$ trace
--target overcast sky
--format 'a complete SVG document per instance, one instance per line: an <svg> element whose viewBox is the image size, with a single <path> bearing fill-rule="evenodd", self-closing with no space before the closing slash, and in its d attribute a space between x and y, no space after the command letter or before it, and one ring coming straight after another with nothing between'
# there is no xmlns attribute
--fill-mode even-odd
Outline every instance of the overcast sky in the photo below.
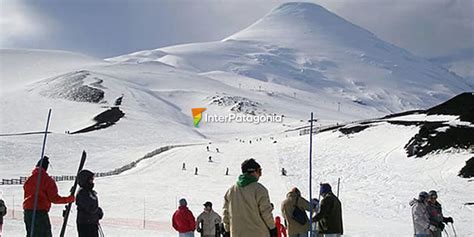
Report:
<svg viewBox="0 0 474 237"><path fill-rule="evenodd" d="M0 48L33 48L58 49L79 52L98 57L109 57L146 49L150 49L183 43L220 40L248 26L275 7L286 1L282 0L125 0L83 0L79 1L67 0L0 0L1 5L0 26ZM425 57L444 55L461 48L474 48L474 0L312 0L350 21L371 31L383 39Z"/></svg>

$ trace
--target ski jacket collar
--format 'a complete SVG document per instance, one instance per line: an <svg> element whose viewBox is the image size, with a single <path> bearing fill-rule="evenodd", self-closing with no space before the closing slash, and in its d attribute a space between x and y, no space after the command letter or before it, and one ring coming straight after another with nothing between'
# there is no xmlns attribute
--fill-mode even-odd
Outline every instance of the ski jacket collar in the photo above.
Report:
<svg viewBox="0 0 474 237"><path fill-rule="evenodd" d="M238 177L237 185L240 187L244 187L252 183L257 182L257 178L251 175L247 174L243 174Z"/></svg>
<svg viewBox="0 0 474 237"><path fill-rule="evenodd" d="M35 167L32 172L33 175L39 174L41 171L42 175L47 174L47 171L43 168L39 167Z"/></svg>

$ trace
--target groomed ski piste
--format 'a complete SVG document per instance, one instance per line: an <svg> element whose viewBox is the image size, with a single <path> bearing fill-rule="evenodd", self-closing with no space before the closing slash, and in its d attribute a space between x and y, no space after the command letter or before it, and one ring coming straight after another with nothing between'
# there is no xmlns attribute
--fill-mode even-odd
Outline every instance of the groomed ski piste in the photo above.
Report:
<svg viewBox="0 0 474 237"><path fill-rule="evenodd" d="M101 225L106 236L177 236L171 225L171 217L180 198L185 197L195 216L202 212L204 201L213 201L215 211L221 213L224 192L236 182L242 160L253 157L263 166L263 175L259 181L269 189L271 200L275 205L274 215L281 216L280 205L291 188L297 186L308 199L308 175L309 135L300 135L300 128L308 125L309 113L314 112L317 118L316 127L325 127L385 116L390 113L431 107L472 88L455 75L402 49L382 41L369 32L342 19L314 4L291 3L280 6L252 26L222 41L178 46L139 52L105 60L62 51L1 49L0 180L29 176L40 155L43 134L19 135L43 130L48 109L52 107L53 113L46 148L51 163L49 175L74 175L83 149L89 154L84 168L97 172L107 172L131 163L161 147L181 145L141 161L133 168L118 175L95 178L100 205L105 213ZM341 181L339 196L343 206L344 236L408 236L414 234L409 203L421 191L437 190L444 214L453 217L458 236L474 236L472 206L463 205L474 197L471 179L459 178L458 173L472 155L469 150L455 149L432 153L420 158L408 157L404 146L421 129L414 125L396 125L382 121L377 125L353 134L344 134L334 129L313 135L313 197L318 197L318 183L329 182L336 190L338 177ZM4 225L4 236L25 236L22 211L23 190L21 185L0 185L0 190L9 210ZM201 121L199 128L194 128L191 108L205 107L208 115L284 115L282 123L214 123ZM115 106L114 101L120 97L124 98L119 108L125 115L109 127L88 132L71 134L94 124L93 117ZM399 118L409 121L443 121L453 125L467 125L455 116L418 115ZM50 211L54 237L59 235L63 205L54 205ZM74 204L65 236L76 236ZM73 182L63 181L57 183L61 194L66 196ZM349 42L341 39L349 35L356 35L357 40ZM287 169L288 176L281 176L281 168ZM324 24L332 24L332 31L324 28ZM287 24L295 26L289 35ZM455 236L448 226L449 236Z"/></svg>

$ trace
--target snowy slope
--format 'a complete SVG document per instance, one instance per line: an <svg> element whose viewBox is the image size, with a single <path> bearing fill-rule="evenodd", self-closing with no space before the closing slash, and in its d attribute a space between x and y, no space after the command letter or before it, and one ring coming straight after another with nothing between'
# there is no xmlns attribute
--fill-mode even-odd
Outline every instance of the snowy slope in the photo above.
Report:
<svg viewBox="0 0 474 237"><path fill-rule="evenodd" d="M412 230L409 202L420 190L438 189L445 215L453 216L456 222L457 233L461 236L472 236L474 232L471 228L473 209L463 203L470 202L474 193L470 183L458 177L457 173L466 159L471 156L468 152L433 154L428 156L430 160L407 158L403 147L408 139L419 131L416 126L391 125L387 123L376 126L352 135L345 135L339 132L330 131L317 134L314 138L314 191L319 182L330 182L335 189L337 179L341 178L340 198L343 203L343 211L345 227L345 236L409 236ZM274 143L270 136L262 136L262 141L256 141L257 136L239 138L247 141L253 139L252 144L235 141L210 144L211 152L207 152L204 145L179 148L164 153L141 164L135 169L115 177L96 179L100 199L106 215L102 225L106 234L114 236L175 236L170 226L170 218L176 207L177 200L182 197L186 197L192 211L197 215L202 209L202 203L209 200L214 202L215 209L220 213L223 202L223 195L228 187L234 183L238 175L240 162L249 157L255 157L263 166L263 175L261 181L270 191L271 201L276 205L275 214L280 215L279 207L287 191L297 185L307 197L308 136L299 136L295 131L291 133L271 136L279 142ZM22 189L14 186L3 186L3 191L8 194L7 203L15 196L19 203ZM21 232L13 228L22 226L20 222L9 219L7 223L8 236L22 236ZM55 206L51 212L53 217L60 217L61 206ZM288 172L288 177L280 176L280 170L283 166ZM69 183L60 183L60 190L67 190ZM74 224L72 223L68 234L74 237ZM210 163L206 160L210 154L215 162ZM194 167L199 167L199 175L194 175ZM181 170L182 162L186 163L187 170ZM226 167L230 169L229 176L224 175ZM221 153L213 152L214 147L219 147ZM143 218L147 220L143 231ZM93 168L88 163L87 168Z"/></svg>
<svg viewBox="0 0 474 237"><path fill-rule="evenodd" d="M436 65L409 52L381 40L368 31L347 21L317 5L309 3L287 3L278 7L249 27L219 42L188 44L138 52L109 59L108 61L125 63L162 62L176 67L199 72L222 71L230 72L262 81L268 81L324 95L335 95L340 98L373 107L385 112L396 112L411 109L428 107L441 102L461 92L470 90L470 86L461 78Z"/></svg>

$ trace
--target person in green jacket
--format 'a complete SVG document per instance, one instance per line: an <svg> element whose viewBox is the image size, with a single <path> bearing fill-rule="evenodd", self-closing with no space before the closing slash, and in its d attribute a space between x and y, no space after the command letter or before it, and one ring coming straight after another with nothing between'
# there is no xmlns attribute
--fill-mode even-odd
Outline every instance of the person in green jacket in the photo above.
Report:
<svg viewBox="0 0 474 237"><path fill-rule="evenodd" d="M253 158L243 161L241 167L242 173L239 177L235 185L229 188L224 196L223 217L224 228L225 230L224 236L241 237L277 237L277 230L272 213L273 209L267 189L258 181L262 174L262 168Z"/></svg>
<svg viewBox="0 0 474 237"><path fill-rule="evenodd" d="M325 237L340 237L343 233L343 229L342 212L341 203L337 197L332 193L332 189L330 185L326 183L320 184L320 193L323 198L321 202L319 213L318 212L314 218L313 216L313 221L318 223L318 232Z"/></svg>

